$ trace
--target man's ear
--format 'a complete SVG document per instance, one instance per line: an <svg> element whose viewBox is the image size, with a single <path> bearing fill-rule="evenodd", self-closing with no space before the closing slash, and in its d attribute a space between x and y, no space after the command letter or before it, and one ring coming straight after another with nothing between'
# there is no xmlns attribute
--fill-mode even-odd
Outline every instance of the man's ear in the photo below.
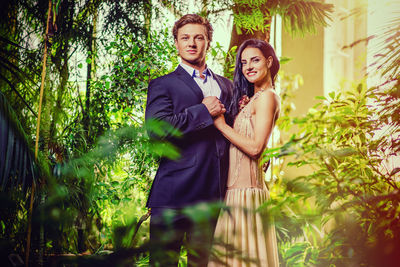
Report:
<svg viewBox="0 0 400 267"><path fill-rule="evenodd" d="M207 50L206 48L207 52L210 47L210 41L208 41L207 44Z"/></svg>
<svg viewBox="0 0 400 267"><path fill-rule="evenodd" d="M177 51L179 55L178 42L177 44L177 39L174 39L174 43Z"/></svg>

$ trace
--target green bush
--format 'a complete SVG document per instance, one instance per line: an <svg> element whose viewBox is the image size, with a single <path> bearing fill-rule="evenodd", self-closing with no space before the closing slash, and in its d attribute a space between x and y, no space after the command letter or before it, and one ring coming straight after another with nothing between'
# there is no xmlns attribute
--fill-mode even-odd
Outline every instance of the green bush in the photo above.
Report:
<svg viewBox="0 0 400 267"><path fill-rule="evenodd" d="M290 125L297 129L288 142L277 148L268 149L264 154L265 158L292 156L289 165L293 167L307 166L314 171L292 179L283 178L280 182L281 188L274 206L269 208L274 212L281 242L282 266L394 266L399 259L400 215L400 195L398 190L400 185L399 168L387 164L388 160L399 152L400 127L398 123L399 83L395 80L386 92L381 88L368 88L361 83L346 91L329 94L329 98L318 97L322 102L311 108L305 116L297 118L283 116L279 123L284 129Z"/></svg>

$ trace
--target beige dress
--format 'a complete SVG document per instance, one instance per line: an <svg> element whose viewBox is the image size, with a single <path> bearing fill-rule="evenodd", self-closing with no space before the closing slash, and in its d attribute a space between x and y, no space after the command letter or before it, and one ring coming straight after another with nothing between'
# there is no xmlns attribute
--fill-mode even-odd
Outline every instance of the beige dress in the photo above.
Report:
<svg viewBox="0 0 400 267"><path fill-rule="evenodd" d="M222 210L219 216L214 236L213 252L208 266L227 266L231 267L252 266L275 267L279 266L277 245L275 229L271 222L268 222L265 213L255 212L258 207L269 199L269 193L264 180L264 172L260 166L259 161L251 158L245 154L233 145L230 146L229 157L230 163L227 186L227 192L225 198L225 204L230 207L230 211ZM262 91L259 91L251 98L249 103L245 106L235 119L234 126L234 130L247 137L253 138L254 134L254 119L251 113L251 107L254 101Z"/></svg>

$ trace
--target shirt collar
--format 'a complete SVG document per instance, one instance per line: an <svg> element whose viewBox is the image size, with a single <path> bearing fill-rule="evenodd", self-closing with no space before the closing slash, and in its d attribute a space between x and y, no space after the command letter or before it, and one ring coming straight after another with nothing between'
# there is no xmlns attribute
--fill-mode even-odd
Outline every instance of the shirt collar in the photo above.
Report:
<svg viewBox="0 0 400 267"><path fill-rule="evenodd" d="M199 71L190 66L187 65L183 63L180 63L181 67L183 67L188 73L193 78L200 77L200 75ZM213 75L210 69L206 66L206 67L203 71L203 75L205 76L204 83L208 82L207 81L208 76L212 77L213 79Z"/></svg>

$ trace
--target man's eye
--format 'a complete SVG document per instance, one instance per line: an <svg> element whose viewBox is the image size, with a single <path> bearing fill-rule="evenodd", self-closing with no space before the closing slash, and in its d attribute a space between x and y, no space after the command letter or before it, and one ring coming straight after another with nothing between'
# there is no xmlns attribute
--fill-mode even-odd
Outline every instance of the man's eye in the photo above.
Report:
<svg viewBox="0 0 400 267"><path fill-rule="evenodd" d="M204 37L200 36L199 36L195 38L199 40L204 40Z"/></svg>
<svg viewBox="0 0 400 267"><path fill-rule="evenodd" d="M261 60L257 58L256 58L252 61L255 62L259 62Z"/></svg>
<svg viewBox="0 0 400 267"><path fill-rule="evenodd" d="M180 38L183 40L187 40L189 38L185 36Z"/></svg>

